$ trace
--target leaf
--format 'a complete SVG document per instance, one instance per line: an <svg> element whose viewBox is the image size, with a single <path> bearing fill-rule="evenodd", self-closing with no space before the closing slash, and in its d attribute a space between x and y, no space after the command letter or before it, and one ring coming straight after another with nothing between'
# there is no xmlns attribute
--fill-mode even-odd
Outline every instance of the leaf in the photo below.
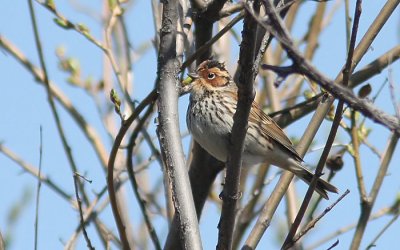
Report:
<svg viewBox="0 0 400 250"><path fill-rule="evenodd" d="M77 26L79 30L83 33L88 34L89 32L89 28L84 24L79 23Z"/></svg>
<svg viewBox="0 0 400 250"><path fill-rule="evenodd" d="M53 20L56 24L65 29L70 29L74 26L68 21L63 19L55 18Z"/></svg>
<svg viewBox="0 0 400 250"><path fill-rule="evenodd" d="M55 5L54 0L46 0L45 5L53 11L55 11L56 7L55 9Z"/></svg>
<svg viewBox="0 0 400 250"><path fill-rule="evenodd" d="M352 145L350 144L349 143L346 147L348 152L354 157L355 155L354 149Z"/></svg>
<svg viewBox="0 0 400 250"><path fill-rule="evenodd" d="M113 10L117 4L117 1L115 0L108 0L108 6L110 10Z"/></svg>
<svg viewBox="0 0 400 250"><path fill-rule="evenodd" d="M121 102L121 101L117 93L114 89L111 89L110 94L110 98L112 102L114 105L115 110L120 116L121 114L120 110Z"/></svg>

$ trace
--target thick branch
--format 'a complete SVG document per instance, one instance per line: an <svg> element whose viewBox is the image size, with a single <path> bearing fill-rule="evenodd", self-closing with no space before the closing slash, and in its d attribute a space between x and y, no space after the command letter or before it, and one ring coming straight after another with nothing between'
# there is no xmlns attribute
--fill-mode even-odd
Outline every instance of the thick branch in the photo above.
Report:
<svg viewBox="0 0 400 250"><path fill-rule="evenodd" d="M231 140L228 157L227 166L227 171L224 188L222 194L223 205L221 217L219 225L219 235L217 249L231 249L233 233L235 222L237 200L241 197L239 185L242 160L242 154L244 147L244 141L247 131L248 119L252 103L254 99L255 93L253 88L253 84L255 76L255 69L254 64L255 56L257 23L248 13L244 19L242 38L243 38L240 49L239 67L241 68L239 76L238 89L238 101L236 111L233 118L234 121L231 134ZM259 4L257 0L253 5L257 13L259 9Z"/></svg>
<svg viewBox="0 0 400 250"><path fill-rule="evenodd" d="M200 146L197 142L193 141L193 145L191 155L190 170L189 175L197 214L199 220L208 193L217 175L223 168L224 164L213 157ZM195 27L194 34L195 34L196 56L191 57L183 64L188 65L191 60L196 58L198 64L205 60L210 58L212 54L212 37L213 23L208 17L211 12L218 13L226 1L209 1L208 4L214 4L213 8L208 8L208 5L203 5L197 4L202 2L205 4L205 1L199 0L192 0L192 4L200 15L195 20ZM179 226L177 216L175 215L170 227L170 229L164 249L171 250L175 250L182 249L180 245L180 239L178 236L178 228ZM218 33L222 35L222 31Z"/></svg>
<svg viewBox="0 0 400 250"><path fill-rule="evenodd" d="M175 0L163 1L163 7L162 26L160 32L160 45L158 59L158 67L157 88L159 95L158 103L159 111L159 124L157 130L166 171L169 177L168 183L172 186L173 199L176 217L179 223L180 235L182 248L187 249L202 249L196 213L193 201L192 193L184 156L179 128L177 102L178 104L179 88L178 74L180 66L176 56L176 44L178 13L177 14L178 1Z"/></svg>
<svg viewBox="0 0 400 250"><path fill-rule="evenodd" d="M349 85L350 89L364 82L374 76L382 72L383 69L400 58L400 45L395 46L395 47L388 51L384 54L353 74L350 78Z"/></svg>

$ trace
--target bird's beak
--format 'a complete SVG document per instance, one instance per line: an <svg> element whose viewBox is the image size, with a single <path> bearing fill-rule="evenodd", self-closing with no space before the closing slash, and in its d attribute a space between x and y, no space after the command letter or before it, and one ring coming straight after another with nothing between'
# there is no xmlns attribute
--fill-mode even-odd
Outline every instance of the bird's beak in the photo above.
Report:
<svg viewBox="0 0 400 250"><path fill-rule="evenodd" d="M188 77L183 80L182 83L183 86L190 85L195 79L199 78L198 74L194 73L188 73Z"/></svg>
<svg viewBox="0 0 400 250"><path fill-rule="evenodd" d="M200 77L195 73L188 73L188 77L185 78L182 82L182 83L180 91L180 96L181 96L188 93L192 90L193 84L192 84L194 80L195 80Z"/></svg>

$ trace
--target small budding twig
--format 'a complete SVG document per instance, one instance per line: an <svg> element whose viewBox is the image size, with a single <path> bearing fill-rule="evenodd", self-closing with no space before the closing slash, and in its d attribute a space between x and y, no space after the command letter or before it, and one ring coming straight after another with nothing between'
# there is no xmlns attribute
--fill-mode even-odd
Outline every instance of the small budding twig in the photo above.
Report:
<svg viewBox="0 0 400 250"><path fill-rule="evenodd" d="M114 89L111 89L110 94L110 99L111 101L114 105L114 109L116 113L120 116L122 122L124 120L123 116L121 112L121 101L117 93Z"/></svg>
<svg viewBox="0 0 400 250"><path fill-rule="evenodd" d="M93 181L89 180L85 177L76 172L74 174L74 180L75 194L77 201L79 210L81 227L82 227L82 231L86 242L89 249L94 250L95 248L93 247L89 237L85 228L85 222L83 214L82 206L82 202L79 196L79 186L82 186L77 183L81 181L79 181L78 178L79 177L90 183Z"/></svg>

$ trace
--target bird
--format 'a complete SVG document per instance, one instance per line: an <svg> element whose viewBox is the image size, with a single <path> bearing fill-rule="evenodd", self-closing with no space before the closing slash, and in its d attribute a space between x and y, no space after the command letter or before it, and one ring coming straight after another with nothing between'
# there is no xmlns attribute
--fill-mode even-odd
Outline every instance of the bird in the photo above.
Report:
<svg viewBox="0 0 400 250"><path fill-rule="evenodd" d="M199 64L198 69L194 72L188 73L190 88L186 88L190 95L186 118L187 127L194 140L211 155L220 161L227 162L231 131L233 124L233 117L236 110L238 98L237 91L238 89L236 84L227 70L224 64L216 60L209 59ZM253 101L248 120L248 127L244 141L244 150L242 154L242 164L245 166L250 166L262 163L268 163L289 171L310 185L313 176L315 175L303 166L303 160L296 150L293 144L282 129L263 111L257 103ZM334 186L321 178L317 179L316 192L320 194L323 198L328 199L328 192L338 193L338 189Z"/></svg>

